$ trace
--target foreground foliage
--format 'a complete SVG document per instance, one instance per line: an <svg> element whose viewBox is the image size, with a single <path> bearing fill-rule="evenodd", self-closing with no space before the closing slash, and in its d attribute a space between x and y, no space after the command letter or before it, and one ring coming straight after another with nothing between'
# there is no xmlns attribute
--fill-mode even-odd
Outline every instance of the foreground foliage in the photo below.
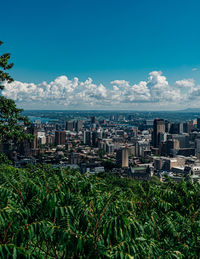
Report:
<svg viewBox="0 0 200 259"><path fill-rule="evenodd" d="M87 177L76 171L60 169L54 169L50 167L33 167L25 169L17 169L7 165L0 165L0 258L7 258L199 258L200 254L200 186L196 183L186 182L161 184L157 182L135 182L129 179L121 179L107 175Z"/></svg>
<svg viewBox="0 0 200 259"><path fill-rule="evenodd" d="M14 81L10 74L6 71L12 68L14 64L13 63L9 63L11 56L9 53L3 53L5 54L0 54L0 143L4 143L10 141L17 143L25 139L29 140L33 139L31 135L24 131L24 126L28 126L31 124L30 123L27 117L22 115L23 110L18 108L13 100L3 97L1 90L5 89L4 88L4 84L6 83L10 83ZM0 40L0 47L3 43L2 40L1 42Z"/></svg>

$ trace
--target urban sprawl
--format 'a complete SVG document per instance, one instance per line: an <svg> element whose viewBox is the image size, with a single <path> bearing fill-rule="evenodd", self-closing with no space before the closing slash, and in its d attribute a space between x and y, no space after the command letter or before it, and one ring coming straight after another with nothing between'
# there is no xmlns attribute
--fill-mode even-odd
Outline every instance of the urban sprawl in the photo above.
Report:
<svg viewBox="0 0 200 259"><path fill-rule="evenodd" d="M51 164L55 167L68 167L72 169L78 169L81 173L92 174L96 174L106 172L119 175L121 177L128 177L138 180L149 180L153 178L157 178L161 181L165 181L166 177L179 181L184 177L188 177L193 180L200 181L200 116L189 120L181 121L184 117L176 119L176 113L171 114L172 120L164 118L153 118L154 114L142 116L140 113L129 113L121 114L116 112L91 114L71 113L66 114L61 112L53 113L52 117L47 113L43 113L41 118L35 117L31 113L27 113L32 120L32 125L25 130L34 136L33 141L23 140L20 144L16 145L11 142L0 144L1 152L5 153L13 162L16 167L22 167L28 164L34 164L38 163Z"/></svg>

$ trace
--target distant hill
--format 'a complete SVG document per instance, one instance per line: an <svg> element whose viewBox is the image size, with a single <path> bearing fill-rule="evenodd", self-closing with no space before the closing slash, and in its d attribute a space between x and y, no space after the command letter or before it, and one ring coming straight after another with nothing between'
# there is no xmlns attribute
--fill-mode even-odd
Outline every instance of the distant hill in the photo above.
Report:
<svg viewBox="0 0 200 259"><path fill-rule="evenodd" d="M200 113L200 108L186 108L188 109L180 110L180 112L185 112L196 113Z"/></svg>

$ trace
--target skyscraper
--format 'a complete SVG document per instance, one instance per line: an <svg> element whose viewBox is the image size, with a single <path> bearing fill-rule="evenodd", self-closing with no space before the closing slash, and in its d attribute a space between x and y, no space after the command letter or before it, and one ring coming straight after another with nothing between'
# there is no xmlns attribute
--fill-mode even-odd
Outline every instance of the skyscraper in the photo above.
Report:
<svg viewBox="0 0 200 259"><path fill-rule="evenodd" d="M93 131L95 132L92 132L92 145L96 147L98 146L98 135L97 131Z"/></svg>
<svg viewBox="0 0 200 259"><path fill-rule="evenodd" d="M58 145L64 145L66 141L66 132L64 131L56 131L55 134L55 144Z"/></svg>
<svg viewBox="0 0 200 259"><path fill-rule="evenodd" d="M83 125L83 122L81 120L77 120L75 124L75 131L78 132L82 129Z"/></svg>
<svg viewBox="0 0 200 259"><path fill-rule="evenodd" d="M92 116L94 117L91 117L91 122L92 124L96 124L97 123L96 116Z"/></svg>
<svg viewBox="0 0 200 259"><path fill-rule="evenodd" d="M66 130L73 131L74 125L73 121L67 121L66 124Z"/></svg>
<svg viewBox="0 0 200 259"><path fill-rule="evenodd" d="M191 120L186 122L183 124L183 132L187 133L191 133L191 132L194 126L193 123L193 121ZM198 128L198 125L197 126Z"/></svg>
<svg viewBox="0 0 200 259"><path fill-rule="evenodd" d="M84 136L82 137L84 137L83 141L84 139L84 144L89 145L91 145L91 135L92 135L90 131L84 131Z"/></svg>
<svg viewBox="0 0 200 259"><path fill-rule="evenodd" d="M118 166L123 167L121 168L127 167L129 166L129 162L128 157L129 152L128 148L121 148L121 149L117 151L116 156L116 162Z"/></svg>
<svg viewBox="0 0 200 259"><path fill-rule="evenodd" d="M200 118L197 118L197 128L200 129Z"/></svg>
<svg viewBox="0 0 200 259"><path fill-rule="evenodd" d="M153 147L158 148L161 141L160 140L160 133L165 133L165 121L162 119L155 119L154 122L153 128L153 132L152 137Z"/></svg>

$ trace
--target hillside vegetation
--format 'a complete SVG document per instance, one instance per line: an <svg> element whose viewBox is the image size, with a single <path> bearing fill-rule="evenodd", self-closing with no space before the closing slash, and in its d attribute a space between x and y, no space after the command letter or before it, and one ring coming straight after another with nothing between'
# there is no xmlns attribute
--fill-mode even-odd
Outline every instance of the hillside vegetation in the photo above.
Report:
<svg viewBox="0 0 200 259"><path fill-rule="evenodd" d="M200 187L199 183L185 182L177 183L169 181L168 183L148 182L136 182L130 179L121 179L117 177L106 175L88 177L72 170L56 169L40 166L23 169L16 169L9 165L0 165L0 258L117 258L200 258Z"/></svg>

